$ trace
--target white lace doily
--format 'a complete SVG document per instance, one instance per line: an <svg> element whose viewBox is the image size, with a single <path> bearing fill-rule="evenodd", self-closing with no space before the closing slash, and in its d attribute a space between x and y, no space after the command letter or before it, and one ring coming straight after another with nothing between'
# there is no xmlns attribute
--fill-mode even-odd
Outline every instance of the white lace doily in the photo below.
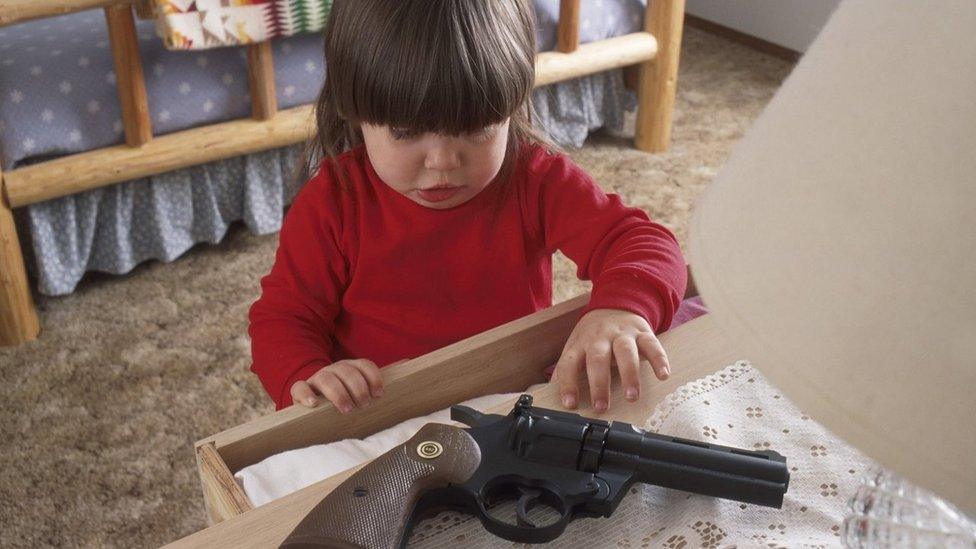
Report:
<svg viewBox="0 0 976 549"><path fill-rule="evenodd" d="M782 509L773 509L644 485L633 487L611 518L583 519L573 522L558 540L540 547L613 547L630 548L663 547L671 549L702 547L801 547L816 548L840 546L840 529L847 511L845 504L860 483L861 475L872 462L800 411L745 361L739 361L705 378L683 385L656 407L644 428L664 434L747 449L773 449L786 456L792 477ZM463 544L467 549L495 547L522 547L526 545L505 541L486 532L477 518L452 512L445 512L416 524L408 546L418 548L456 547Z"/></svg>

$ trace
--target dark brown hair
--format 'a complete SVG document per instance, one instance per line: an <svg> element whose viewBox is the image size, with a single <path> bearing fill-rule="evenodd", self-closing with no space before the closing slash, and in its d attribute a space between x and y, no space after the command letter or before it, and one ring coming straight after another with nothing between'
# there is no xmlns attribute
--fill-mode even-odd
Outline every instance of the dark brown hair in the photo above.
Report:
<svg viewBox="0 0 976 549"><path fill-rule="evenodd" d="M474 132L511 117L506 158L498 177L507 181L520 144L532 141L553 147L532 125L531 96L535 74L535 25L531 0L334 0L325 30L326 79L315 106L317 133L303 162L304 171L361 143L360 123L386 125L411 133L433 132L454 135Z"/></svg>

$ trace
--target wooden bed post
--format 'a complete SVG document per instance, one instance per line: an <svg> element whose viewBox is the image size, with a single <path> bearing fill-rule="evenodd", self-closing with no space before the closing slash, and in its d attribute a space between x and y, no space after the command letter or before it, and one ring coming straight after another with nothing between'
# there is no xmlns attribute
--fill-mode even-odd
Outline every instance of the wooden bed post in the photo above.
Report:
<svg viewBox="0 0 976 549"><path fill-rule="evenodd" d="M557 29L557 51L565 53L570 53L574 51L579 47L580 6L580 0L560 0L560 11Z"/></svg>
<svg viewBox="0 0 976 549"><path fill-rule="evenodd" d="M145 20L151 20L154 16L154 9L152 0L135 0L133 7L138 18Z"/></svg>
<svg viewBox="0 0 976 549"><path fill-rule="evenodd" d="M661 152L667 149L669 145L672 115L675 98L683 24L685 0L649 0L645 18L645 30L654 36L658 44L657 54L653 60L641 64L638 88L638 107L636 123L635 142L636 148L649 152Z"/></svg>
<svg viewBox="0 0 976 549"><path fill-rule="evenodd" d="M40 329L38 319L31 295L21 249L14 221L12 209L7 198L2 173L0 171L0 346L18 345L36 339Z"/></svg>
<svg viewBox="0 0 976 549"><path fill-rule="evenodd" d="M277 107L272 50L270 41L264 41L247 46L248 76L252 107L252 117L257 120L271 120L277 113Z"/></svg>
<svg viewBox="0 0 976 549"><path fill-rule="evenodd" d="M152 133L147 96L133 14L132 7L127 4L110 6L104 8L114 61L117 86L121 106L126 142L130 147L138 147L152 139Z"/></svg>

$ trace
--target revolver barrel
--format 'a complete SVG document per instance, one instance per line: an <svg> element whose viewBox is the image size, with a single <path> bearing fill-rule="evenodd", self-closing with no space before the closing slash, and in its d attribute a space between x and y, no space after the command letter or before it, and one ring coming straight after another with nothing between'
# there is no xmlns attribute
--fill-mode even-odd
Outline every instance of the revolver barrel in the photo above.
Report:
<svg viewBox="0 0 976 549"><path fill-rule="evenodd" d="M772 450L752 451L644 432L639 432L628 424L615 422L609 426L600 467L611 469L633 469L636 481L695 493L777 508L781 507L784 495L788 488L789 474L785 457Z"/></svg>
<svg viewBox="0 0 976 549"><path fill-rule="evenodd" d="M522 400L517 410L510 441L513 449L521 458L565 467L607 478L611 476L706 495L777 508L781 507L790 477L784 456L772 450L752 451L646 432L627 423L585 418L576 414L531 407L531 400Z"/></svg>

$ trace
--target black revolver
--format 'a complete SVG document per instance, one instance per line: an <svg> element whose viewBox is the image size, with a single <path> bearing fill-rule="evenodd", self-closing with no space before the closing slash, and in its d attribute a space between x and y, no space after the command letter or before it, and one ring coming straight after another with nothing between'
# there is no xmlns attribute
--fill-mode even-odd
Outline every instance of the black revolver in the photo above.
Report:
<svg viewBox="0 0 976 549"><path fill-rule="evenodd" d="M433 423L425 425L410 440L380 456L345 481L311 510L280 547L371 548L403 547L416 520L433 511L452 509L477 515L488 532L515 542L540 543L555 540L575 517L611 516L632 483L639 482L765 506L780 508L790 480L785 458L774 450L750 451L649 433L626 423L589 419L576 414L532 407L532 397L523 393L509 415L484 414L463 405L451 408L451 419L470 425L468 429ZM515 507L515 521L503 520L495 510L507 507Z"/></svg>

